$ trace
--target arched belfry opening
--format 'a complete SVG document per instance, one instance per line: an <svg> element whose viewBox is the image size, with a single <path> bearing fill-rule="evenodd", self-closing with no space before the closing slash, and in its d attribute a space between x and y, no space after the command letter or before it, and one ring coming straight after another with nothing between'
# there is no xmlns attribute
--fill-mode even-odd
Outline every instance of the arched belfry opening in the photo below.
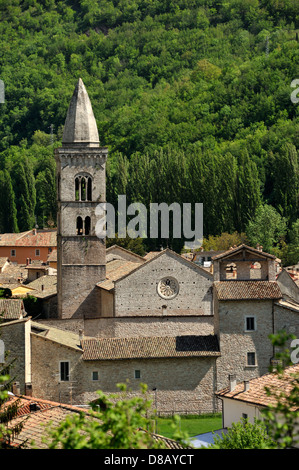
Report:
<svg viewBox="0 0 299 470"><path fill-rule="evenodd" d="M91 219L88 215L86 218L85 216L84 225L84 231L85 235L89 235L90 234L91 226Z"/></svg>
<svg viewBox="0 0 299 470"><path fill-rule="evenodd" d="M75 200L78 201L92 201L92 180L91 176L83 175L77 175L75 179Z"/></svg>
<svg viewBox="0 0 299 470"><path fill-rule="evenodd" d="M83 222L82 217L78 216L76 222L76 234L79 235L83 235Z"/></svg>

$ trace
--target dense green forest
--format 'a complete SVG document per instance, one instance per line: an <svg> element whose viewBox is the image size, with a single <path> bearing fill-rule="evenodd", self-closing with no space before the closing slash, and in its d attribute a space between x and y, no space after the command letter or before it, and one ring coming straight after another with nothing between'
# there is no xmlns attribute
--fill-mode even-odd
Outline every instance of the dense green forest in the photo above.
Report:
<svg viewBox="0 0 299 470"><path fill-rule="evenodd" d="M107 169L107 202L116 203L118 194L126 194L128 203L138 201L147 205L151 202L202 202L204 206L204 234L207 239L226 233L245 233L250 243L262 243L264 247L283 257L284 263L298 262L299 256L299 160L299 103L291 99L292 81L299 78L299 7L297 0L0 0L1 63L0 78L5 83L5 102L0 104L0 232L22 231L35 226L53 226L56 222L56 201L54 147L59 146L68 105L78 77L82 78L90 96L98 126L101 144L110 148ZM144 240L147 249L159 249L164 240ZM178 251L182 248L181 240L167 240L169 246Z"/></svg>

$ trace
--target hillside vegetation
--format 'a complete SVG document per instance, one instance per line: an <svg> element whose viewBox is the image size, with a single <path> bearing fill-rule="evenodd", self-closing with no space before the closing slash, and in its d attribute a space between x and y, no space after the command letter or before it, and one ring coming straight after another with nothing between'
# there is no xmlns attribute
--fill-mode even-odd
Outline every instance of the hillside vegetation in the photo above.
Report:
<svg viewBox="0 0 299 470"><path fill-rule="evenodd" d="M107 201L116 203L118 194L126 194L128 202L139 201L147 205L151 202L202 202L204 206L204 234L206 238L226 232L250 232L249 223L257 223L256 216L272 208L284 226L271 243L270 249L284 250L285 262L293 262L294 254L290 257L287 247L297 245L299 180L298 160L299 138L299 103L291 101L292 81L299 78L299 15L298 0L46 0L0 0L1 63L0 76L5 85L5 103L0 104L0 203L1 209L0 232L23 230L35 226L52 226L56 221L55 165L53 148L60 145L64 121L71 96L78 77L82 78L90 96L99 130L101 144L109 147L109 159L107 171ZM163 240L145 240L148 249L158 249ZM178 251L182 248L181 241L169 239L168 244Z"/></svg>

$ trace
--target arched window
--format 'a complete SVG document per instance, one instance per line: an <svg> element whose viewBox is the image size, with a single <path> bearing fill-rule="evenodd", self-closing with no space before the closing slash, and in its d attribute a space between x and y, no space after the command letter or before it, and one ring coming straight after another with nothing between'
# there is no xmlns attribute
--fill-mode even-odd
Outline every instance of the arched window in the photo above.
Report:
<svg viewBox="0 0 299 470"><path fill-rule="evenodd" d="M88 177L87 180L87 200L90 201L92 200L92 182L91 177Z"/></svg>
<svg viewBox="0 0 299 470"><path fill-rule="evenodd" d="M79 177L75 178L75 200L78 201L80 200L80 189L79 191L80 185L79 178L77 178Z"/></svg>
<svg viewBox="0 0 299 470"><path fill-rule="evenodd" d="M75 177L75 200L78 201L91 201L92 199L92 178L89 176L85 174L86 175L79 175Z"/></svg>
<svg viewBox="0 0 299 470"><path fill-rule="evenodd" d="M85 235L89 235L90 234L91 224L91 219L88 215L86 218L85 216L84 227L84 231Z"/></svg>
<svg viewBox="0 0 299 470"><path fill-rule="evenodd" d="M76 231L77 235L83 235L83 221L81 217L79 216L77 217L76 226Z"/></svg>
<svg viewBox="0 0 299 470"><path fill-rule="evenodd" d="M85 177L82 177L81 180L81 201L85 201L86 199L86 181Z"/></svg>

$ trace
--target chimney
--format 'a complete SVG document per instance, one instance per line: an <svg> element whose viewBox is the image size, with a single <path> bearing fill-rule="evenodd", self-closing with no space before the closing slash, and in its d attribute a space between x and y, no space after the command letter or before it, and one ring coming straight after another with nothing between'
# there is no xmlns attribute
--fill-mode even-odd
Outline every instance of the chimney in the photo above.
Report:
<svg viewBox="0 0 299 470"><path fill-rule="evenodd" d="M20 395L20 386L19 382L14 382L13 384L12 391L14 395Z"/></svg>
<svg viewBox="0 0 299 470"><path fill-rule="evenodd" d="M250 382L248 381L244 381L244 390L243 391L245 392L249 390L250 386Z"/></svg>
<svg viewBox="0 0 299 470"><path fill-rule="evenodd" d="M237 383L236 379L236 375L234 373L233 375L229 375L229 391L232 392L235 388Z"/></svg>
<svg viewBox="0 0 299 470"><path fill-rule="evenodd" d="M28 396L32 396L32 384L30 383L25 383L25 395Z"/></svg>
<svg viewBox="0 0 299 470"><path fill-rule="evenodd" d="M79 341L81 342L84 338L84 334L83 329L79 329Z"/></svg>

